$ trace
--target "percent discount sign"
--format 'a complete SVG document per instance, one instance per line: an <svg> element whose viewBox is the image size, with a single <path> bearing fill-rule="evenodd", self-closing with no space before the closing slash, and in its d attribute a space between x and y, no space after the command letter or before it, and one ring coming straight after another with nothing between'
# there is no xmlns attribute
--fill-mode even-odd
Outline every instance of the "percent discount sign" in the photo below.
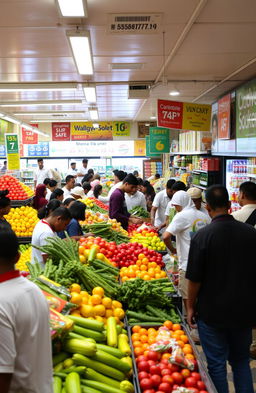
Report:
<svg viewBox="0 0 256 393"><path fill-rule="evenodd" d="M159 127L163 127L175 129L182 129L183 108L183 104L184 103L180 102L165 100L158 100L158 125Z"/></svg>
<svg viewBox="0 0 256 393"><path fill-rule="evenodd" d="M7 157L7 169L10 170L19 170L20 168L20 158L19 149L18 134L14 134L9 133L5 134L5 142Z"/></svg>

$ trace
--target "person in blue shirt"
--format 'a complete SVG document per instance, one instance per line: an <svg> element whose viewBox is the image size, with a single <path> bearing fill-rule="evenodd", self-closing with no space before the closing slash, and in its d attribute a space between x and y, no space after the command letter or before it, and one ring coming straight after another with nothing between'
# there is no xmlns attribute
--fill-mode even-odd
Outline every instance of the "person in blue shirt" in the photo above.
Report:
<svg viewBox="0 0 256 393"><path fill-rule="evenodd" d="M72 202L73 203L69 205L68 209L71 214L72 219L71 220L67 227L66 231L69 236L76 240L78 240L82 237L95 236L91 233L88 233L84 234L81 227L79 223L79 221L84 221L85 219L85 215L86 205L78 200L77 200ZM62 239L66 237L64 230L63 232L59 232L58 235Z"/></svg>

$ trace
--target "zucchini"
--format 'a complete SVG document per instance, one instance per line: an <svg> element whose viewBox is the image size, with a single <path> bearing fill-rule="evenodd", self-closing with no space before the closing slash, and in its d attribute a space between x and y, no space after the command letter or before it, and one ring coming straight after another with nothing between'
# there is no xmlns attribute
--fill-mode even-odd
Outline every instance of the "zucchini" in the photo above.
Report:
<svg viewBox="0 0 256 393"><path fill-rule="evenodd" d="M91 356L95 355L97 350L96 348L96 344L82 340L77 339L73 338L75 339L71 339L67 340L64 344L64 347L67 352L80 354L84 355Z"/></svg>
<svg viewBox="0 0 256 393"><path fill-rule="evenodd" d="M91 320L87 318L85 318L73 316L70 315L69 318L74 321L74 324L85 328L87 329L94 330L101 332L104 330L104 323L96 320Z"/></svg>
<svg viewBox="0 0 256 393"><path fill-rule="evenodd" d="M92 359L103 363L123 372L126 374L131 370L131 368L128 364L123 362L115 357L101 350L97 350L96 354L92 357Z"/></svg>
<svg viewBox="0 0 256 393"><path fill-rule="evenodd" d="M61 379L65 379L67 375L63 372L54 372L53 375L54 376L60 377Z"/></svg>
<svg viewBox="0 0 256 393"><path fill-rule="evenodd" d="M58 363L55 367L54 365L53 371L55 372L59 372L63 370L64 366L64 362L62 362Z"/></svg>
<svg viewBox="0 0 256 393"><path fill-rule="evenodd" d="M63 370L63 373L68 374L72 372L75 372L79 374L83 374L85 372L86 368L87 367L81 366L73 366L67 369Z"/></svg>
<svg viewBox="0 0 256 393"><path fill-rule="evenodd" d="M123 356L122 352L119 349L107 346L108 345L100 344L96 344L97 350L101 350L105 352L110 354L111 355L116 357L117 358L121 359Z"/></svg>
<svg viewBox="0 0 256 393"><path fill-rule="evenodd" d="M128 337L126 335L122 334L118 336L118 348L122 353L125 356L131 355L131 349L128 342Z"/></svg>
<svg viewBox="0 0 256 393"><path fill-rule="evenodd" d="M117 381L112 378L105 376L90 368L87 368L87 369L84 375L85 375L85 379L97 381L103 383L104 383L115 388L119 388L120 382L121 381Z"/></svg>
<svg viewBox="0 0 256 393"><path fill-rule="evenodd" d="M96 343L96 341L94 339L87 337L81 335L73 332L71 330L71 333L70 331L66 337L69 338L75 338L88 341L89 342Z"/></svg>
<svg viewBox="0 0 256 393"><path fill-rule="evenodd" d="M67 353L61 352L53 356L53 366L55 366L60 363L62 362L69 357L69 354Z"/></svg>
<svg viewBox="0 0 256 393"><path fill-rule="evenodd" d="M89 358L80 354L77 353L73 355L73 359L75 363L75 364L83 366L88 367L102 374L113 378L119 381L121 381L126 378L125 377L124 373L110 366L104 364L100 362Z"/></svg>
<svg viewBox="0 0 256 393"><path fill-rule="evenodd" d="M62 387L62 389L61 393L66 393L66 391L65 387Z"/></svg>
<svg viewBox="0 0 256 393"><path fill-rule="evenodd" d="M83 386L81 386L82 393L101 393L100 391L90 387L86 386L81 385Z"/></svg>
<svg viewBox="0 0 256 393"><path fill-rule="evenodd" d="M122 391L118 388L114 388L103 383L95 381L89 380L82 380L83 385L96 389L103 393L124 393L124 391Z"/></svg>
<svg viewBox="0 0 256 393"><path fill-rule="evenodd" d="M116 323L116 319L113 317L109 317L107 320L107 345L111 347L117 347L118 343L117 328L116 329L117 324Z"/></svg>
<svg viewBox="0 0 256 393"><path fill-rule="evenodd" d="M67 375L66 379L65 390L66 388L66 393L81 393L80 377L78 373L72 372L71 373Z"/></svg>
<svg viewBox="0 0 256 393"><path fill-rule="evenodd" d="M72 359L73 358L70 358L66 359L63 363L63 367L64 369L72 367L74 363Z"/></svg>
<svg viewBox="0 0 256 393"><path fill-rule="evenodd" d="M53 379L53 393L61 393L62 387L62 379L58 376L54 376Z"/></svg>
<svg viewBox="0 0 256 393"><path fill-rule="evenodd" d="M78 326L75 325L73 329L73 332L77 334L81 335L88 338L91 338L98 342L102 342L105 341L105 335L101 332L95 331Z"/></svg>

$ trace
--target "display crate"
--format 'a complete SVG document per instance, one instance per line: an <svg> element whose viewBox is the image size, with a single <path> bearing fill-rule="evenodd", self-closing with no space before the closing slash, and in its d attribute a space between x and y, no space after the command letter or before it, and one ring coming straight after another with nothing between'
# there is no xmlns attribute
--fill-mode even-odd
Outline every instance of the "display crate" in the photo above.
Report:
<svg viewBox="0 0 256 393"><path fill-rule="evenodd" d="M31 205L33 201L33 197L32 197L30 198L29 198L25 200L11 200L11 207L18 207Z"/></svg>
<svg viewBox="0 0 256 393"><path fill-rule="evenodd" d="M32 237L18 237L18 240L19 244L27 244L31 243L32 239Z"/></svg>

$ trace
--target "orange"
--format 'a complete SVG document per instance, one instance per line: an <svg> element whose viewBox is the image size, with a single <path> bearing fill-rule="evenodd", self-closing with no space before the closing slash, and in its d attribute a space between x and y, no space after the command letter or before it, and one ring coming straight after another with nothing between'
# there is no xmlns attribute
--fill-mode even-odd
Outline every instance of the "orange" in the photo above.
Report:
<svg viewBox="0 0 256 393"><path fill-rule="evenodd" d="M84 246L79 246L79 254L84 254L85 248Z"/></svg>
<svg viewBox="0 0 256 393"><path fill-rule="evenodd" d="M142 347L140 346L142 345L140 341L136 340L138 341L133 341L133 346L134 348L138 347Z"/></svg>
<svg viewBox="0 0 256 393"><path fill-rule="evenodd" d="M89 297L89 296L88 292L82 290L80 293L81 296L84 297Z"/></svg>
<svg viewBox="0 0 256 393"><path fill-rule="evenodd" d="M140 334L138 333L133 333L131 337L133 342L134 341L140 340ZM141 328L140 329L141 331Z"/></svg>
<svg viewBox="0 0 256 393"><path fill-rule="evenodd" d="M79 255L79 259L81 263L85 263L86 261L86 259L84 255Z"/></svg>
<svg viewBox="0 0 256 393"><path fill-rule="evenodd" d="M143 328L140 328L139 334L141 335L146 334L147 336L148 332L147 329Z"/></svg>
<svg viewBox="0 0 256 393"><path fill-rule="evenodd" d="M148 258L143 258L142 261L143 264L147 265L148 263Z"/></svg>
<svg viewBox="0 0 256 393"><path fill-rule="evenodd" d="M136 276L136 275L135 271L130 270L127 274L129 278L135 278Z"/></svg>
<svg viewBox="0 0 256 393"><path fill-rule="evenodd" d="M164 326L168 328L170 331L172 329L173 325L173 324L170 320L166 320L164 323Z"/></svg>
<svg viewBox="0 0 256 393"><path fill-rule="evenodd" d="M188 341L189 341L187 336L183 334L183 335L180 336L180 338L184 343L188 343Z"/></svg>
<svg viewBox="0 0 256 393"><path fill-rule="evenodd" d="M184 346L184 342L181 340L177 340L177 345L178 343L179 347L183 348Z"/></svg>
<svg viewBox="0 0 256 393"><path fill-rule="evenodd" d="M143 343L141 347L143 350L147 350L149 346L148 343Z"/></svg>
<svg viewBox="0 0 256 393"><path fill-rule="evenodd" d="M156 341L156 340L155 336L152 336L152 335L148 337L148 344L150 344L150 345L155 343Z"/></svg>
<svg viewBox="0 0 256 393"><path fill-rule="evenodd" d="M144 350L140 347L136 347L134 350L134 353L136 357L137 357L144 354Z"/></svg>
<svg viewBox="0 0 256 393"><path fill-rule="evenodd" d="M130 278L127 276L123 276L122 278L122 282L128 281Z"/></svg>
<svg viewBox="0 0 256 393"><path fill-rule="evenodd" d="M114 312L114 316L120 318L118 319L123 319L125 315L124 310L121 308L115 308Z"/></svg>
<svg viewBox="0 0 256 393"><path fill-rule="evenodd" d="M142 252L141 254L138 255L138 259L141 260L146 257L145 256Z"/></svg>
<svg viewBox="0 0 256 393"><path fill-rule="evenodd" d="M161 278L161 274L159 273L155 273L155 279L157 279Z"/></svg>
<svg viewBox="0 0 256 393"><path fill-rule="evenodd" d="M93 305L97 305L101 304L102 300L101 296L96 294L93 294L91 297L92 306Z"/></svg>
<svg viewBox="0 0 256 393"><path fill-rule="evenodd" d="M179 324L173 324L172 329L174 331L181 330L181 325Z"/></svg>
<svg viewBox="0 0 256 393"><path fill-rule="evenodd" d="M164 353L161 358L162 359L167 359L168 360L171 356L171 354L169 353Z"/></svg>
<svg viewBox="0 0 256 393"><path fill-rule="evenodd" d="M149 336L151 334L155 334L156 333L156 329L152 328L149 328L148 331Z"/></svg>
<svg viewBox="0 0 256 393"><path fill-rule="evenodd" d="M75 304L79 306L81 305L82 301L82 297L79 293L75 292L71 292L71 297L70 302Z"/></svg>
<svg viewBox="0 0 256 393"><path fill-rule="evenodd" d="M149 352L147 349L146 352L145 350L143 355L147 357L147 356Z"/></svg>
<svg viewBox="0 0 256 393"><path fill-rule="evenodd" d="M112 307L112 299L108 297L104 297L102 300L102 304L108 309L111 309Z"/></svg>
<svg viewBox="0 0 256 393"><path fill-rule="evenodd" d="M184 331L180 329L181 330L175 330L175 333L179 335L184 335Z"/></svg>
<svg viewBox="0 0 256 393"><path fill-rule="evenodd" d="M150 262L149 265L150 268L156 268L157 267L157 263L155 262Z"/></svg>
<svg viewBox="0 0 256 393"><path fill-rule="evenodd" d="M144 264L143 264L140 266L140 270L143 271L147 271L147 266Z"/></svg>
<svg viewBox="0 0 256 393"><path fill-rule="evenodd" d="M88 304L88 297L84 296L82 296L82 304Z"/></svg>
<svg viewBox="0 0 256 393"><path fill-rule="evenodd" d="M114 300L112 302L112 306L115 308L123 308L122 305L122 303L118 301Z"/></svg>
<svg viewBox="0 0 256 393"><path fill-rule="evenodd" d="M134 333L138 333L141 327L138 325L136 325L132 327L132 332Z"/></svg>
<svg viewBox="0 0 256 393"><path fill-rule="evenodd" d="M151 280L151 276L147 274L145 274L143 278L144 280L149 281Z"/></svg>
<svg viewBox="0 0 256 393"><path fill-rule="evenodd" d="M98 295L102 297L104 296L104 289L101 287L96 287L92 290L92 294L94 295Z"/></svg>
<svg viewBox="0 0 256 393"><path fill-rule="evenodd" d="M185 346L186 347L191 348L192 350L192 346L191 345L186 343Z"/></svg>
<svg viewBox="0 0 256 393"><path fill-rule="evenodd" d="M143 343L147 343L148 341L148 336L144 334L140 336L140 341Z"/></svg>
<svg viewBox="0 0 256 393"><path fill-rule="evenodd" d="M112 309L106 309L105 315L107 319L108 318L112 316L113 316L113 312Z"/></svg>
<svg viewBox="0 0 256 393"><path fill-rule="evenodd" d="M143 274L143 272L137 271L136 274L137 279L138 278L142 278Z"/></svg>
<svg viewBox="0 0 256 393"><path fill-rule="evenodd" d="M89 305L85 305L83 304L80 309L81 313L82 316L86 318L94 316L93 315L93 307Z"/></svg>
<svg viewBox="0 0 256 393"><path fill-rule="evenodd" d="M99 316L104 317L105 315L105 311L106 311L104 306L102 305L97 305L95 306L94 306L93 310L94 316Z"/></svg>
<svg viewBox="0 0 256 393"><path fill-rule="evenodd" d="M165 278L166 276L166 272L162 271L160 272L161 278Z"/></svg>
<svg viewBox="0 0 256 393"><path fill-rule="evenodd" d="M193 354L186 354L185 357L186 358L190 360L194 360L195 358Z"/></svg>
<svg viewBox="0 0 256 393"><path fill-rule="evenodd" d="M155 272L154 271L150 271L150 273L148 270L148 274L151 278L155 278Z"/></svg>
<svg viewBox="0 0 256 393"><path fill-rule="evenodd" d="M81 286L79 284L75 283L74 283L70 286L69 290L70 288L70 292L75 292L80 293L81 291Z"/></svg>
<svg viewBox="0 0 256 393"><path fill-rule="evenodd" d="M136 264L139 268L142 264L142 261L141 260L137 260Z"/></svg>
<svg viewBox="0 0 256 393"><path fill-rule="evenodd" d="M193 354L193 350L191 348L187 347L184 346L183 351L185 355L189 354Z"/></svg>

